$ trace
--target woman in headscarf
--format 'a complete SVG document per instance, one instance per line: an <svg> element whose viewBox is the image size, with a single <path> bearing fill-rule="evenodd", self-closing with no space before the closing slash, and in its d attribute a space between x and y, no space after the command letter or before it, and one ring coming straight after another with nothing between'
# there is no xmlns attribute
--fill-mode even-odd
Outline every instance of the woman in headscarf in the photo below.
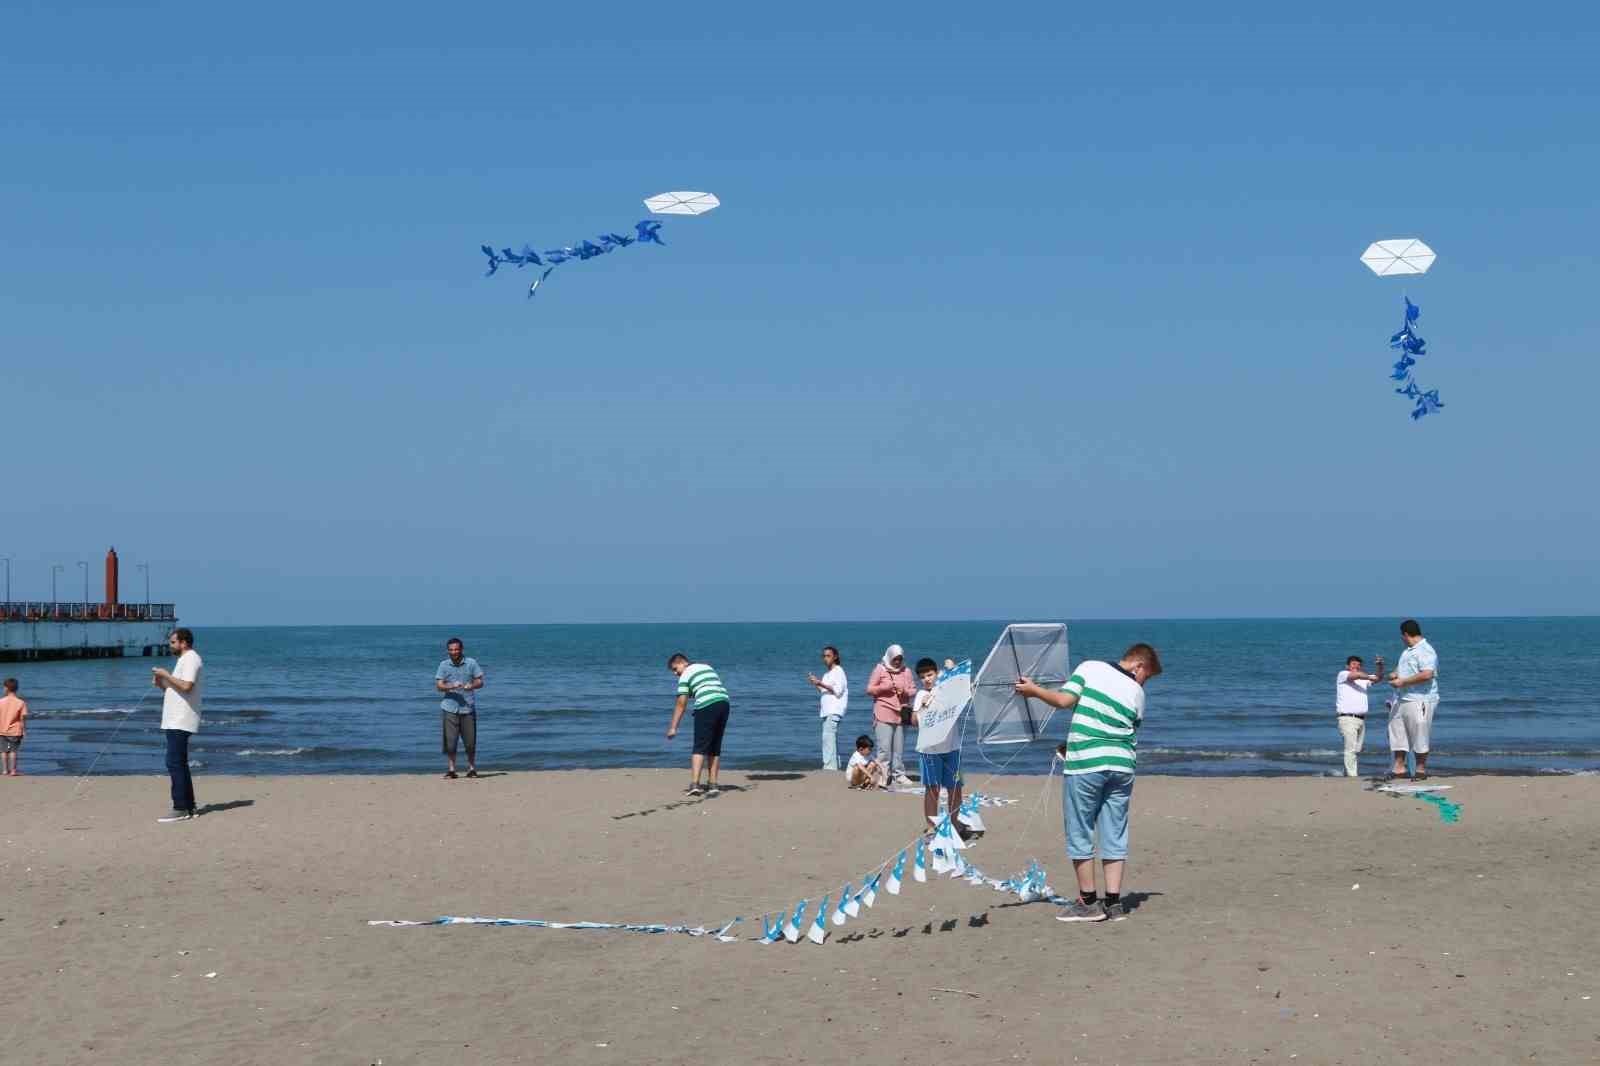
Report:
<svg viewBox="0 0 1600 1066"><path fill-rule="evenodd" d="M874 665L867 686L867 693L873 697L873 718L878 760L887 771L885 780L900 785L911 784L904 768L904 734L916 688L915 680L910 669L906 666L903 648L897 644L889 646L879 664Z"/></svg>

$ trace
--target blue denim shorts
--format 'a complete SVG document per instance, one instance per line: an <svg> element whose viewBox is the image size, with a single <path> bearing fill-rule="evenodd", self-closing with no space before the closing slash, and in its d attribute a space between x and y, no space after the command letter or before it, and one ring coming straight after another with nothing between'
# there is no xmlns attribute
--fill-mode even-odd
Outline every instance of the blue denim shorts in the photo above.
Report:
<svg viewBox="0 0 1600 1066"><path fill-rule="evenodd" d="M1135 774L1121 771L1096 771L1084 774L1065 775L1063 781L1063 818L1068 858L1074 860L1094 859L1095 855L1095 834L1098 833L1099 857L1103 860L1124 860L1128 853L1128 817Z"/></svg>

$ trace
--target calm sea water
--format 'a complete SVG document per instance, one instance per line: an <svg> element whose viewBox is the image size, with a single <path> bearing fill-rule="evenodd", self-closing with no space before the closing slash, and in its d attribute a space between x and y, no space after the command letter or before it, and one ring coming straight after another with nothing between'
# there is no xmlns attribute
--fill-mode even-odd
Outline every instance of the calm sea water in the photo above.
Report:
<svg viewBox="0 0 1600 1066"><path fill-rule="evenodd" d="M373 773L440 769L439 718L432 680L446 637L459 632L488 675L480 700L479 758L483 768L518 769L684 765L689 730L670 743L663 738L676 689L665 658L678 649L716 665L734 698L724 757L732 769L802 769L820 765L817 701L805 678L824 642L840 646L851 683L851 708L839 732L841 750L869 724L866 676L889 642L903 644L910 658L983 658L1003 627L1001 623L905 623L425 627L296 627L199 629L196 641L206 663L205 722L190 751L201 773ZM1332 680L1349 653L1396 662L1402 649L1395 619L1339 620L1070 622L1071 659L1114 658L1128 643L1144 639L1159 647L1167 672L1151 683L1139 758L1141 772L1199 775L1333 773L1340 762ZM1600 771L1600 618L1425 620L1426 634L1439 652L1441 696L1430 769L1446 772L1572 773ZM95 773L163 773L158 694L144 700L153 659L10 665L34 714L22 755L23 772L81 774L99 757ZM1004 762L1009 772L1039 772L1068 724L1062 715L1051 723L1049 743L981 751L968 739L969 771ZM1383 762L1385 711L1375 696L1364 769L1376 772Z"/></svg>

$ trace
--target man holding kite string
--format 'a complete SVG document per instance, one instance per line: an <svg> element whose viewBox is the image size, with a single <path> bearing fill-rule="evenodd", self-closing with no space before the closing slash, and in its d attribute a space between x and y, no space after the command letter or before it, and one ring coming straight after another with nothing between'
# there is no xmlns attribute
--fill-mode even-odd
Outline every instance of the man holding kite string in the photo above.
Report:
<svg viewBox="0 0 1600 1066"><path fill-rule="evenodd" d="M1066 743L1060 749L1064 761L1063 816L1067 854L1074 867L1080 894L1055 917L1066 922L1118 921L1128 916L1120 895L1128 851L1128 821L1136 762L1136 732L1142 722L1145 702L1144 685L1163 671L1157 652L1150 644L1138 643L1128 648L1116 665L1090 660L1081 663L1059 692L1045 689L1023 676L1015 682L1016 693L1060 709L1075 708ZM1105 901L1099 906L1093 863L1097 841L1105 881Z"/></svg>

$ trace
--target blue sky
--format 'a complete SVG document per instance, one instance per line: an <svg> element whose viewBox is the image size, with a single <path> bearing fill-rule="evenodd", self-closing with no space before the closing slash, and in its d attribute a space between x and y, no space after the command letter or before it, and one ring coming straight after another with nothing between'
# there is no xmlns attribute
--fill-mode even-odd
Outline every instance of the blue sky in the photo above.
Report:
<svg viewBox="0 0 1600 1066"><path fill-rule="evenodd" d="M1596 280L1600 15L1581 5L1348 5L1308 14L1284 4L1150 5L1134 15L1039 6L691 5L682 18L663 5L288 5L246 10L199 5L8 5L0 21L5 166L0 169L0 365L9 441L0 555L13 555L15 597L48 597L49 567L120 549L134 599L133 562L151 562L156 592L196 623L1591 613L1600 611L1600 523L1595 502ZM637 222L643 196L678 188L714 190L726 205L709 217L666 221L666 243L562 268L530 303L523 274L484 279L479 243L551 246ZM1420 373L1448 407L1418 425L1385 380L1404 290L1419 303L1430 352ZM1433 272L1410 284L1372 277L1356 258L1371 239L1417 235L1441 253Z"/></svg>

